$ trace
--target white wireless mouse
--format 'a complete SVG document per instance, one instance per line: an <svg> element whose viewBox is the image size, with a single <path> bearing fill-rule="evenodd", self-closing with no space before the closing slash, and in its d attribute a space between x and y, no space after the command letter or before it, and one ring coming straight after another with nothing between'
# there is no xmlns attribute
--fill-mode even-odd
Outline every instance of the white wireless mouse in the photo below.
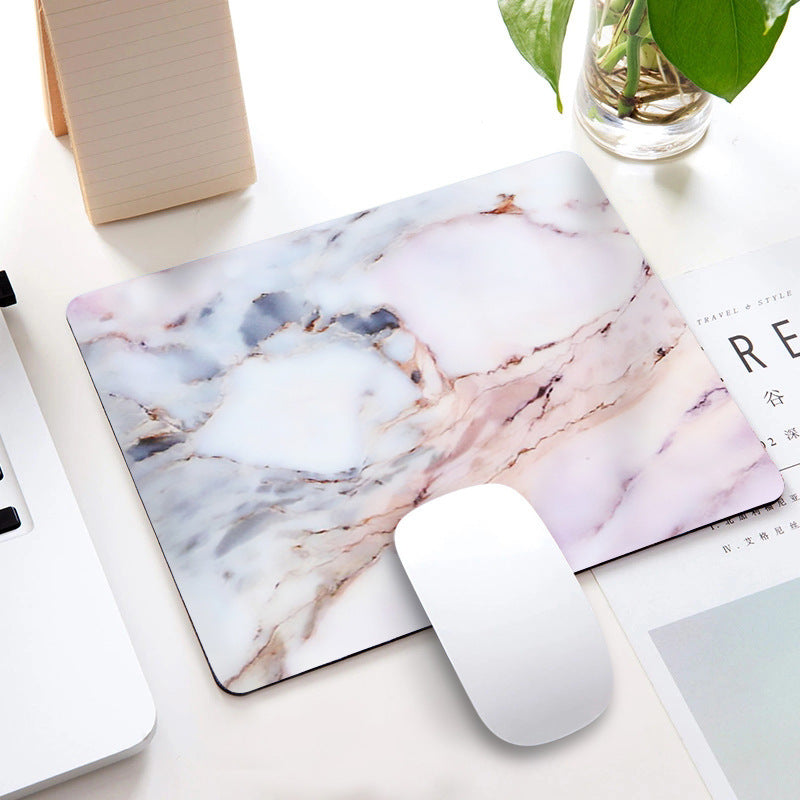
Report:
<svg viewBox="0 0 800 800"><path fill-rule="evenodd" d="M531 505L520 493L503 485L489 484L459 490L423 504L406 515L396 528L395 542L398 555L438 637L474 707L484 724L499 738L516 745L539 745L564 737L588 725L602 713L609 703L612 685L611 665L605 642L591 608L564 556Z"/></svg>

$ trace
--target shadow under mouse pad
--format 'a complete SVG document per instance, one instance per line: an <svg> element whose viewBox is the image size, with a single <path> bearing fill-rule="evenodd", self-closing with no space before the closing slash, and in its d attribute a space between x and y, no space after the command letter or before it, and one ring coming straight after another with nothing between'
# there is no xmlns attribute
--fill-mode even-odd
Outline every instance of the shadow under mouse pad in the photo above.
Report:
<svg viewBox="0 0 800 800"><path fill-rule="evenodd" d="M516 488L529 499L577 571L777 498L783 480L621 221L580 158L558 154L83 295L69 304L69 321L217 681L231 692L244 693L427 626L427 622L392 550L393 528L419 502L468 485L495 481Z"/></svg>

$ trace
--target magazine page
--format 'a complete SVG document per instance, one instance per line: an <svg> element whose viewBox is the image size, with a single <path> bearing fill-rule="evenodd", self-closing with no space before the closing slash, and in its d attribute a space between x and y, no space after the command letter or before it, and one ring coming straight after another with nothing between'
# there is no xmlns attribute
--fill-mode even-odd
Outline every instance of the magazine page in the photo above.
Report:
<svg viewBox="0 0 800 800"><path fill-rule="evenodd" d="M668 290L784 477L785 492L774 502L595 569L595 575L714 798L748 800L800 798L800 770L796 769L800 743L800 638L800 357L800 240L794 240L667 280Z"/></svg>

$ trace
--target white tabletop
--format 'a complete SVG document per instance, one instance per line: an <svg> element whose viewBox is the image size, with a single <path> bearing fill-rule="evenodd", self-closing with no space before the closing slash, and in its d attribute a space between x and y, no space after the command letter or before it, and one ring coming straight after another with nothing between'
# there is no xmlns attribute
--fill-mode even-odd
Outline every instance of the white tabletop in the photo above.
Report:
<svg viewBox="0 0 800 800"><path fill-rule="evenodd" d="M585 158L659 273L668 275L800 234L800 116L795 99L793 48L800 48L800 18L791 20L771 62L732 106L717 101L711 129L703 143L686 157L656 165L617 160L592 146L576 128L569 109L559 118L549 88L518 56L506 35L493 0L408 0L398 3L352 0L277 3L230 0L260 181L244 192L94 229L85 218L69 142L51 137L42 111L33 2L4 3L0 33L3 114L0 132L0 263L12 276L20 303L7 318L152 689L159 715L158 729L146 753L43 793L49 800L255 798L629 798L704 798L707 792L591 574L580 576L609 641L615 674L615 693L609 712L586 730L560 743L529 750L503 745L478 722L430 630L241 698L227 696L215 685L64 318L67 301L84 291L563 149L574 149ZM570 98L582 56L586 8L579 2L565 53L564 95Z"/></svg>

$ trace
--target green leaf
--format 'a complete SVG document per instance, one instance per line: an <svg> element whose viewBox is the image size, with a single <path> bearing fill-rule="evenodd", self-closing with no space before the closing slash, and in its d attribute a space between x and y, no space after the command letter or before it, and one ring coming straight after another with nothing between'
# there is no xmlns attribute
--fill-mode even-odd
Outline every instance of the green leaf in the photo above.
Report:
<svg viewBox="0 0 800 800"><path fill-rule="evenodd" d="M760 3L764 10L766 17L766 24L765 31L769 31L772 27L778 18L786 14L791 6L795 4L798 0L759 0Z"/></svg>
<svg viewBox="0 0 800 800"><path fill-rule="evenodd" d="M786 13L780 16L765 34L764 0L648 0L648 10L653 38L668 60L697 86L731 102L759 71L769 57L786 23Z"/></svg>
<svg viewBox="0 0 800 800"><path fill-rule="evenodd" d="M558 111L562 113L563 107L559 91L563 44L567 26L574 0L497 0L501 13L512 40L521 54L532 67L549 82L556 94Z"/></svg>

